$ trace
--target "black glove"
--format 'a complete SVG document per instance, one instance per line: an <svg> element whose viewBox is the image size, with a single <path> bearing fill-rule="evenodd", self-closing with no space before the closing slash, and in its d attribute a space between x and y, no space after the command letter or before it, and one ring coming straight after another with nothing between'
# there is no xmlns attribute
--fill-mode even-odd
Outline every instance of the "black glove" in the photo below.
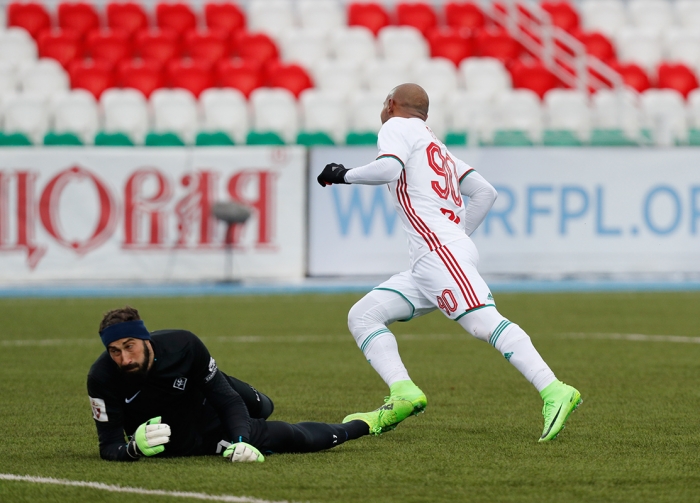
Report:
<svg viewBox="0 0 700 503"><path fill-rule="evenodd" d="M348 184L345 180L345 174L348 170L342 164L330 163L332 164L327 164L321 173L317 178L318 183L323 186L334 184Z"/></svg>

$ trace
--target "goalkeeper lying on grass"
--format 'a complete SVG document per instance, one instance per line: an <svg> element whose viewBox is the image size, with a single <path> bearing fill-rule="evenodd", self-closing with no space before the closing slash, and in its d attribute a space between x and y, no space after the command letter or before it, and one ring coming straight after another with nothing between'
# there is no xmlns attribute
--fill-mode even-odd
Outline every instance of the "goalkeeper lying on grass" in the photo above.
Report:
<svg viewBox="0 0 700 503"><path fill-rule="evenodd" d="M106 349L89 370L87 386L99 438L100 456L105 460L132 461L145 456L177 456L220 455L234 462L264 462L264 453L313 452L331 448L370 433L378 434L391 428L397 422L395 414L413 410L411 402L396 402L343 424L308 422L294 424L267 420L274 408L271 400L251 386L220 371L204 344L193 333L182 330L162 330L149 333L135 308L127 307L106 313L100 325L100 336Z"/></svg>

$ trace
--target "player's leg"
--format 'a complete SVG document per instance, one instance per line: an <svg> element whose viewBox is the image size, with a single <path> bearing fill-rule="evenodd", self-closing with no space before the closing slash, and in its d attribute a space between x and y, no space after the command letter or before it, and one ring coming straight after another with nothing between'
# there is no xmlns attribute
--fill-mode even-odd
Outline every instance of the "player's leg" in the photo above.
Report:
<svg viewBox="0 0 700 503"><path fill-rule="evenodd" d="M235 391L243 398L251 418L261 418L265 419L269 417L274 410L274 404L270 398L256 389L252 386L234 377L224 374Z"/></svg>

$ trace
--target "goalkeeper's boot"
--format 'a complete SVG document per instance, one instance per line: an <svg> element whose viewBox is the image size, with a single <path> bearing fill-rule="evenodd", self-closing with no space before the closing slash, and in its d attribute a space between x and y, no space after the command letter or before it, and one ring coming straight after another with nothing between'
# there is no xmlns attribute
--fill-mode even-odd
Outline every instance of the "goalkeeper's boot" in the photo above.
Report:
<svg viewBox="0 0 700 503"><path fill-rule="evenodd" d="M397 424L410 415L413 409L413 405L409 400L398 399L397 400L386 403L374 411L365 413L357 413L346 416L342 422L347 423L351 421L358 420L364 421L369 427L369 434L378 435L395 428Z"/></svg>
<svg viewBox="0 0 700 503"><path fill-rule="evenodd" d="M539 393L544 401L542 413L544 417L544 427L542 435L538 442L546 442L554 439L564 427L564 425L569 416L582 402L581 393L571 386L567 385L560 381L556 380Z"/></svg>
<svg viewBox="0 0 700 503"><path fill-rule="evenodd" d="M425 411L427 404L427 399L425 394L410 380L403 380L395 383L390 386L390 396L385 398L385 403L391 403L398 400L407 400L411 402L413 406L413 409L409 415L416 415Z"/></svg>

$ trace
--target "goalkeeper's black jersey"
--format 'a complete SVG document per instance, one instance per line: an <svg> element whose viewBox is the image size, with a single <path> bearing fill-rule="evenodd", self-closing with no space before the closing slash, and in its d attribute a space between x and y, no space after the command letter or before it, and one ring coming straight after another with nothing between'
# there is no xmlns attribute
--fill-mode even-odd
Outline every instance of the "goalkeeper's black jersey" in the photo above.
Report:
<svg viewBox="0 0 700 503"><path fill-rule="evenodd" d="M198 455L202 446L202 440L210 430L222 427L232 441L247 441L250 434L249 414L242 398L231 386L225 375L217 367L204 344L193 333L183 330L163 330L150 333L155 360L144 381L137 384L127 380L106 351L93 364L88 375L87 386L100 443L100 454L103 459L116 460L131 459L126 451L125 434L131 436L139 425L154 417L161 416L163 423L170 425L172 433L163 456Z"/></svg>

